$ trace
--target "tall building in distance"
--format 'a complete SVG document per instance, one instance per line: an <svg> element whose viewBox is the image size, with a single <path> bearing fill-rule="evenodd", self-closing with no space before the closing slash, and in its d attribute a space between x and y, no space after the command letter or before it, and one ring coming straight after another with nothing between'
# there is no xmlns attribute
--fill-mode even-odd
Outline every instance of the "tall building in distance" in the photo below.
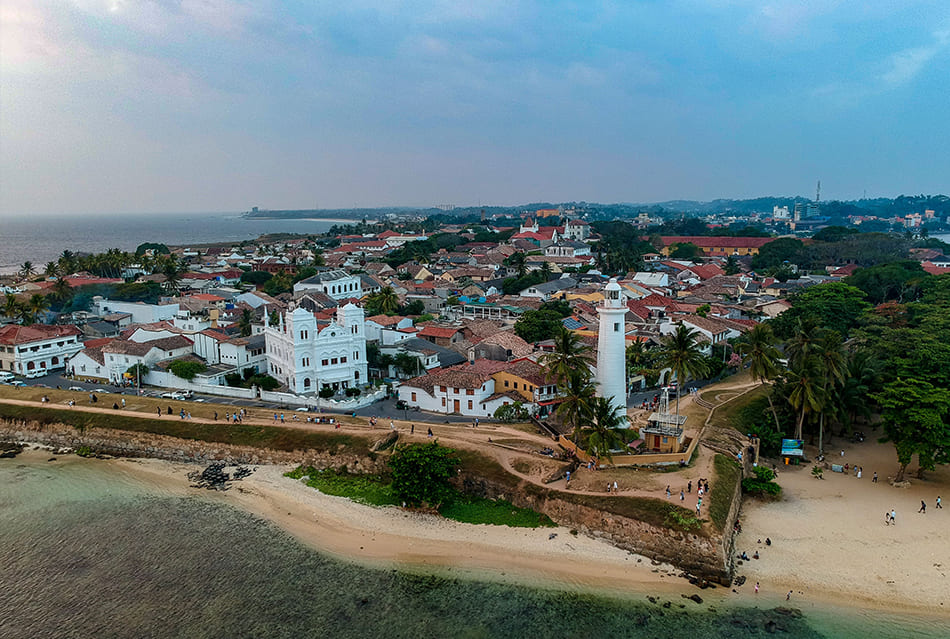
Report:
<svg viewBox="0 0 950 639"><path fill-rule="evenodd" d="M604 299L597 308L599 319L597 366L596 376L597 386L597 395L610 401L615 410L626 416L625 319L627 308L624 294L615 277L611 278L604 290Z"/></svg>

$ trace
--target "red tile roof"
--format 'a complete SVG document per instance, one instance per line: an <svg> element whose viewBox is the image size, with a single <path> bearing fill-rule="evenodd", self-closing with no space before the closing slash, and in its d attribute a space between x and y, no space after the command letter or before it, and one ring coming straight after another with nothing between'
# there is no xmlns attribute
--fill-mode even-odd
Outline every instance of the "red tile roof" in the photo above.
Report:
<svg viewBox="0 0 950 639"><path fill-rule="evenodd" d="M720 236L660 236L664 246L669 246L673 244L691 243L701 248L727 248L731 249L742 248L759 248L777 238L770 237L742 237Z"/></svg>
<svg viewBox="0 0 950 639"><path fill-rule="evenodd" d="M452 337L461 330L460 328L444 327L426 325L419 333L419 337L450 338Z"/></svg>
<svg viewBox="0 0 950 639"><path fill-rule="evenodd" d="M74 325L52 325L36 324L29 326L23 326L10 324L0 328L0 344L13 345L77 335L81 335L81 331Z"/></svg>

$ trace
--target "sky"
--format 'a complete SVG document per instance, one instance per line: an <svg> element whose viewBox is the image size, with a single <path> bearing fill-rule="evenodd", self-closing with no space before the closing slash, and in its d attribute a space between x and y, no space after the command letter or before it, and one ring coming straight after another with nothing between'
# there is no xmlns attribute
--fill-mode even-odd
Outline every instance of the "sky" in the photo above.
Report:
<svg viewBox="0 0 950 639"><path fill-rule="evenodd" d="M820 178L823 200L950 192L950 3L908 0L687 0L535 2L524 0L347 1L191 0L5 0L0 5L0 216L98 212L239 211L250 209L514 204L547 201L633 202L813 194Z"/></svg>

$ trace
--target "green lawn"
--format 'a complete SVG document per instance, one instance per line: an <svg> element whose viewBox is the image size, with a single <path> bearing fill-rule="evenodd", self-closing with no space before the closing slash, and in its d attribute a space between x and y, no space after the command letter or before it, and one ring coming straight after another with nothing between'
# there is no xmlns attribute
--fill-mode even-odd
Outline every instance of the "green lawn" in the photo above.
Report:
<svg viewBox="0 0 950 639"><path fill-rule="evenodd" d="M329 469L319 471L311 467L299 467L284 474L293 479L307 478L305 484L325 494L345 497L358 503L376 506L399 505L400 501L393 491L387 478L373 475L352 475ZM452 503L442 507L439 511L445 518L464 523L501 525L516 527L538 527L555 525L548 517L529 509L515 507L505 500L491 500L457 493Z"/></svg>

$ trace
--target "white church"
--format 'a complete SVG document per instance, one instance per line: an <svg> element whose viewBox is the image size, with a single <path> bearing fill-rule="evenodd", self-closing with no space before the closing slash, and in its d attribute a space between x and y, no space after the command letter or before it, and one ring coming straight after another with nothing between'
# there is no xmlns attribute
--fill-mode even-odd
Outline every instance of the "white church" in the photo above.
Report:
<svg viewBox="0 0 950 639"><path fill-rule="evenodd" d="M363 310L356 305L347 304L338 308L336 318L327 325L319 325L315 316L304 308L296 307L281 315L277 326L270 325L266 312L264 330L268 373L287 386L292 393L303 394L315 393L327 387L337 391L360 386L368 382Z"/></svg>

